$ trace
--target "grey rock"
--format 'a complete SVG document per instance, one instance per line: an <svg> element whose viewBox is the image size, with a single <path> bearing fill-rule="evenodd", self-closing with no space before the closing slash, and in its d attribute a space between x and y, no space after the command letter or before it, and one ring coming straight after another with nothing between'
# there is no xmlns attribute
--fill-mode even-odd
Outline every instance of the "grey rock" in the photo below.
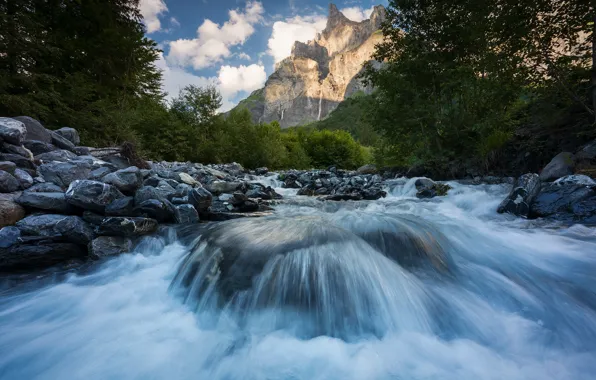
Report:
<svg viewBox="0 0 596 380"><path fill-rule="evenodd" d="M16 226L20 230L22 235L53 238L59 238L72 243L85 245L93 238L93 231L83 219L77 216L69 216L53 214L43 214L39 215L31 215L19 221Z"/></svg>
<svg viewBox="0 0 596 380"><path fill-rule="evenodd" d="M134 199L135 204L140 204L145 201L153 199L166 200L162 195L155 187L149 186L143 186L135 192Z"/></svg>
<svg viewBox="0 0 596 380"><path fill-rule="evenodd" d="M575 159L573 154L569 152L561 152L551 160L549 164L544 168L540 174L540 180L544 182L552 181L565 176L573 174L575 166Z"/></svg>
<svg viewBox="0 0 596 380"><path fill-rule="evenodd" d="M99 180L112 172L111 168L106 166L102 166L100 167L95 169L91 171L89 178L90 179L95 180Z"/></svg>
<svg viewBox="0 0 596 380"><path fill-rule="evenodd" d="M105 214L109 216L133 216L134 210L134 197L123 197L125 198L116 199L105 208Z"/></svg>
<svg viewBox="0 0 596 380"><path fill-rule="evenodd" d="M43 162L51 162L55 161L60 162L68 162L77 159L77 155L70 151L61 149L57 149L52 151L44 153L39 154L35 156L35 159L39 160Z"/></svg>
<svg viewBox="0 0 596 380"><path fill-rule="evenodd" d="M498 213L508 213L520 216L527 217L530 212L530 206L540 191L541 187L541 184L539 175L534 173L528 173L519 177L516 181L510 194L502 201L497 210Z"/></svg>
<svg viewBox="0 0 596 380"><path fill-rule="evenodd" d="M51 137L51 143L57 147L61 149L70 150L68 151L74 152L75 148L75 144L74 144L70 141L64 137L54 131L50 131Z"/></svg>
<svg viewBox="0 0 596 380"><path fill-rule="evenodd" d="M110 185L96 181L86 180L76 180L71 184L66 192L66 199L69 204L88 210L98 212L103 214L107 205L111 204L114 200L125 197L117 188Z"/></svg>
<svg viewBox="0 0 596 380"><path fill-rule="evenodd" d="M415 185L417 190L416 197L421 199L430 198L447 195L447 193L452 187L446 184L437 183L427 178L420 178L416 180Z"/></svg>
<svg viewBox="0 0 596 380"><path fill-rule="evenodd" d="M2 153L4 154L0 154L0 161L9 161L14 163L17 167L27 169L35 169L35 167L33 163L30 159L20 155L16 154L6 153Z"/></svg>
<svg viewBox="0 0 596 380"><path fill-rule="evenodd" d="M144 216L150 218L156 219L158 222L163 223L172 222L175 218L175 207L167 200L150 199L144 201L140 203L135 205L134 211L136 215Z"/></svg>
<svg viewBox="0 0 596 380"><path fill-rule="evenodd" d="M589 186L573 184L562 185L550 183L542 185L539 193L531 204L531 215L537 217L545 217L561 213L568 213L572 209L573 205L591 197L596 195L594 188Z"/></svg>
<svg viewBox="0 0 596 380"><path fill-rule="evenodd" d="M77 209L66 201L65 194L61 192L36 192L24 191L18 199L15 201L22 206L31 209L41 210L64 214L70 214L75 213Z"/></svg>
<svg viewBox="0 0 596 380"><path fill-rule="evenodd" d="M36 140L41 141L47 143L51 143L51 136L50 131L43 127L43 125L38 121L30 117L26 116L20 116L13 118L23 123L26 130L26 140Z"/></svg>
<svg viewBox="0 0 596 380"><path fill-rule="evenodd" d="M377 169L376 165L370 164L366 164L368 165L361 166L361 167L357 169L357 172L361 174L375 174L377 173Z"/></svg>
<svg viewBox="0 0 596 380"><path fill-rule="evenodd" d="M199 187L200 188L195 188L190 191L188 195L189 204L193 205L198 212L201 213L207 212L212 203L213 197L211 193L205 188Z"/></svg>
<svg viewBox="0 0 596 380"><path fill-rule="evenodd" d="M94 233L90 226L81 218L77 216L70 216L59 221L55 226L56 231L63 236L70 242L86 246L94 239Z"/></svg>
<svg viewBox="0 0 596 380"><path fill-rule="evenodd" d="M84 156L92 154L90 148L81 146L76 146L73 151L76 155L80 156Z"/></svg>
<svg viewBox="0 0 596 380"><path fill-rule="evenodd" d="M61 136L65 138L69 141L76 146L80 144L80 138L78 133L76 129L68 127L64 127L54 131L56 133Z"/></svg>
<svg viewBox="0 0 596 380"><path fill-rule="evenodd" d="M174 197L171 199L171 203L175 205L188 204L189 204L189 197L187 196L183 197Z"/></svg>
<svg viewBox="0 0 596 380"><path fill-rule="evenodd" d="M0 170L7 172L12 175L14 175L16 168L16 164L10 161L1 161L0 164Z"/></svg>
<svg viewBox="0 0 596 380"><path fill-rule="evenodd" d="M37 140L28 140L23 141L23 146L30 151L34 155L39 155L45 153L51 152L58 149L53 145L51 143Z"/></svg>
<svg viewBox="0 0 596 380"><path fill-rule="evenodd" d="M20 238L21 234L19 229L13 226L8 226L0 229L0 248L7 248L12 246L18 243Z"/></svg>
<svg viewBox="0 0 596 380"><path fill-rule="evenodd" d="M102 181L106 183L114 186L124 193L131 193L137 190L141 186L143 181L141 172L138 168L133 166L125 169L118 170L103 177Z"/></svg>
<svg viewBox="0 0 596 380"><path fill-rule="evenodd" d="M14 173L14 177L18 180L21 186L21 188L26 189L30 188L34 184L34 180L32 176L28 173L25 171L21 169L16 169Z"/></svg>
<svg viewBox="0 0 596 380"><path fill-rule="evenodd" d="M125 253L131 252L133 248L133 244L131 240L127 238L123 237L101 236L92 241L89 247L89 252L91 256L98 259L101 258L113 256Z"/></svg>
<svg viewBox="0 0 596 380"><path fill-rule="evenodd" d="M205 186L205 188L211 193L217 195L224 193L232 193L237 190L241 183L237 182L215 181Z"/></svg>
<svg viewBox="0 0 596 380"><path fill-rule="evenodd" d="M42 164L39 168L40 173L46 181L51 182L61 187L66 188L73 182L79 180L87 180L90 176L91 170L91 166L86 162L70 161L72 162L51 162Z"/></svg>
<svg viewBox="0 0 596 380"><path fill-rule="evenodd" d="M20 184L18 180L8 172L1 170L0 171L0 192L3 193L11 193L16 191L20 188Z"/></svg>
<svg viewBox="0 0 596 380"><path fill-rule="evenodd" d="M87 249L78 244L40 240L39 241L22 244L17 244L5 249L0 249L0 272L8 272L23 271L28 272L43 269L74 259L85 259L87 256Z"/></svg>
<svg viewBox="0 0 596 380"><path fill-rule="evenodd" d="M192 205L188 204L184 204L176 206L175 211L175 222L179 224L190 224L199 222L199 216L197 211Z"/></svg>
<svg viewBox="0 0 596 380"><path fill-rule="evenodd" d="M113 156L102 157L102 160L114 166L117 170L121 169L125 169L131 166L131 164L128 159L119 155L111 155Z"/></svg>
<svg viewBox="0 0 596 380"><path fill-rule="evenodd" d="M175 189L174 197L179 197L179 198L183 197L187 197L190 192L193 188L192 186L188 185L189 184L181 183L183 184L179 184Z"/></svg>
<svg viewBox="0 0 596 380"><path fill-rule="evenodd" d="M21 206L15 202L14 197L10 194L0 194L0 227L12 225L16 223L25 217L25 209Z"/></svg>
<svg viewBox="0 0 596 380"><path fill-rule="evenodd" d="M0 150L5 153L7 154L11 154L19 156L28 160L33 160L33 153L23 146L10 144L5 142L4 143L0 143Z"/></svg>
<svg viewBox="0 0 596 380"><path fill-rule="evenodd" d="M27 190L28 193L35 192L51 193L54 192L59 193L63 193L64 191L62 188L55 184L50 182L45 182L47 183L39 183L35 184Z"/></svg>
<svg viewBox="0 0 596 380"><path fill-rule="evenodd" d="M260 167L255 170L255 174L259 176L261 176L266 175L269 171L267 167Z"/></svg>
<svg viewBox="0 0 596 380"><path fill-rule="evenodd" d="M25 138L27 131L25 126L22 122L12 118L0 117L0 139L10 144L21 145Z"/></svg>
<svg viewBox="0 0 596 380"><path fill-rule="evenodd" d="M146 235L154 232L157 230L158 224L157 220L149 218L139 217L105 217L97 227L96 231L99 235L106 236L113 236L130 237Z"/></svg>

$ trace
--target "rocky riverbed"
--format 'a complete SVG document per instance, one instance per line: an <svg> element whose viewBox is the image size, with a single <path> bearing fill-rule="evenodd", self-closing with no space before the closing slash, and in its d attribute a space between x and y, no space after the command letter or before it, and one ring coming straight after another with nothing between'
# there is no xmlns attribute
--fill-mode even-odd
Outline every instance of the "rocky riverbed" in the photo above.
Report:
<svg viewBox="0 0 596 380"><path fill-rule="evenodd" d="M139 238L156 232L160 225L189 224L270 215L276 205L284 202L283 196L272 187L294 188L298 195L315 197L321 201L356 201L377 200L386 196L393 180L406 174L392 171L379 172L373 165L367 165L353 172L331 167L326 170L270 172L265 168L247 170L237 163L222 165L205 165L194 163L138 162L117 149L99 149L82 146L76 129L66 127L52 132L30 117L0 118L0 231L0 272L28 272L58 265L70 267L85 262L130 251ZM588 176L574 174L576 162L592 162L596 156L596 143L582 148L577 154L566 153L559 155L539 174L529 173L517 179L486 176L466 179L463 183L482 184L511 183L514 188L497 210L528 218L548 218L567 224L596 224L596 183ZM417 198L427 199L448 194L451 185L420 177L414 182Z"/></svg>

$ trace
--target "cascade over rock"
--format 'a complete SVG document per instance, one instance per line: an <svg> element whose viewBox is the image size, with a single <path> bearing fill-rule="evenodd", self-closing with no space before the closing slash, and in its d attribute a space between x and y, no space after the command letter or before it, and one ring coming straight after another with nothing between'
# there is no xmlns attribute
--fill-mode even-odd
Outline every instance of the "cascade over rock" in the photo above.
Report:
<svg viewBox="0 0 596 380"><path fill-rule="evenodd" d="M252 115L254 123L278 121L283 128L299 125L325 118L344 100L359 91L370 93L372 89L366 86L357 76L362 70L363 64L371 61L375 46L383 37L379 30L385 18L385 7L376 5L369 19L359 22L351 21L340 12L334 4L330 4L326 28L312 40L305 43L296 41L289 57L276 64L276 70L268 79L264 88L253 92L250 97L242 101L238 106L248 108ZM379 62L373 62L377 67Z"/></svg>

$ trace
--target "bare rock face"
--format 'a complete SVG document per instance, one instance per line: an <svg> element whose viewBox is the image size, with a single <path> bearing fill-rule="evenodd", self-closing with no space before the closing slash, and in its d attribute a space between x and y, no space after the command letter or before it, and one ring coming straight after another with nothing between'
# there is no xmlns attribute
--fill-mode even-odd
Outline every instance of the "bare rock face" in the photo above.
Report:
<svg viewBox="0 0 596 380"><path fill-rule="evenodd" d="M278 121L283 128L289 127L323 119L337 107L339 103L359 91L370 93L372 89L365 86L357 77L362 70L363 64L371 61L375 46L383 37L379 29L385 18L385 9L382 5L375 7L370 19L359 22L350 21L335 6L331 3L326 28L314 39L307 43L295 42L291 56L278 63L275 71L268 79L263 89L256 91L239 105L249 108L255 122L267 122Z"/></svg>

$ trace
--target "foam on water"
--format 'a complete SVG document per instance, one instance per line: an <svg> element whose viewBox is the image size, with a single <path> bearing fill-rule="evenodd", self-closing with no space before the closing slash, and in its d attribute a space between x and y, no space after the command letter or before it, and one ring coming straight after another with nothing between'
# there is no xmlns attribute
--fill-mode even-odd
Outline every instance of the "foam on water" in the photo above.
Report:
<svg viewBox="0 0 596 380"><path fill-rule="evenodd" d="M593 228L578 226L560 230L499 214L493 210L509 189L503 185L466 186L455 183L447 197L423 201L412 198L411 180L400 180L386 199L374 202L325 203L300 197L278 207L276 214L290 221L297 216L316 216L355 233L384 226L385 221L395 217L414 218L434 238L450 258L450 271L443 274L415 268L403 269L387 259L368 253L372 260L364 262L357 252L372 249L344 243L347 255L335 259L352 260L351 275L364 275L358 286L387 287L384 299L399 299L399 294L422 302L419 310L408 302L385 305L381 315L399 326L379 336L364 335L357 339L320 336L305 338L289 326L270 328L273 309L254 310L242 323L230 313L206 309L197 311L169 289L188 250L172 236L146 238L133 254L123 255L54 284L37 286L34 280L0 293L0 379L405 379L451 379L455 380L502 379L578 380L593 379L596 368L596 236ZM387 280L401 273L409 279L406 287ZM377 318L379 305L360 312ZM273 275L268 267L256 281L265 281ZM403 318L415 319L403 324ZM302 323L297 315L295 325Z"/></svg>

